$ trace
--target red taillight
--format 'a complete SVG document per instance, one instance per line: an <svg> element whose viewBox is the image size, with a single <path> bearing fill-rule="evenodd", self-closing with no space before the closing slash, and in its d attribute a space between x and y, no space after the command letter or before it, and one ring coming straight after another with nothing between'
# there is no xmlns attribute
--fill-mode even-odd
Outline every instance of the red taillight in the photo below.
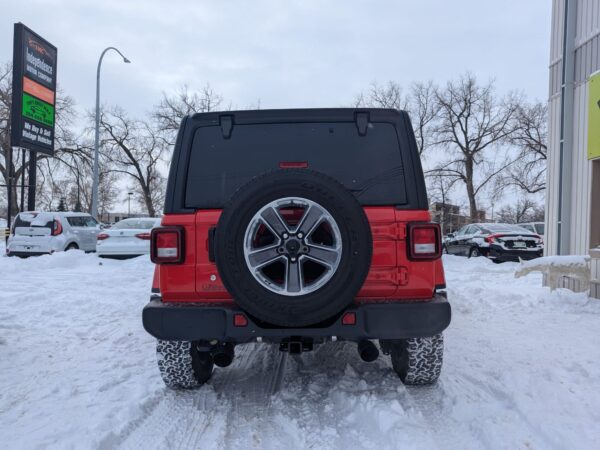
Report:
<svg viewBox="0 0 600 450"><path fill-rule="evenodd" d="M56 236L61 234L63 230L60 220L56 219L54 221L54 225L52 233L52 236Z"/></svg>
<svg viewBox="0 0 600 450"><path fill-rule="evenodd" d="M409 242L408 255L410 259L425 260L430 260L439 258L441 255L441 233L439 225L434 223L410 223L408 227Z"/></svg>
<svg viewBox="0 0 600 450"><path fill-rule="evenodd" d="M235 314L234 315L234 326L237 327L245 327L248 325L248 321L245 315L237 313Z"/></svg>
<svg viewBox="0 0 600 450"><path fill-rule="evenodd" d="M183 245L183 229L178 227L162 227L151 230L151 261L157 264L174 264L183 262L184 258Z"/></svg>
<svg viewBox="0 0 600 450"><path fill-rule="evenodd" d="M108 234L102 233L97 235L97 240L104 240L110 237Z"/></svg>
<svg viewBox="0 0 600 450"><path fill-rule="evenodd" d="M496 240L497 239L503 236L505 236L501 234L490 234L492 235L485 236L484 239L487 243L491 244L495 242Z"/></svg>
<svg viewBox="0 0 600 450"><path fill-rule="evenodd" d="M151 238L151 233L147 232L143 233L139 233L134 236L136 237L143 240L150 240Z"/></svg>

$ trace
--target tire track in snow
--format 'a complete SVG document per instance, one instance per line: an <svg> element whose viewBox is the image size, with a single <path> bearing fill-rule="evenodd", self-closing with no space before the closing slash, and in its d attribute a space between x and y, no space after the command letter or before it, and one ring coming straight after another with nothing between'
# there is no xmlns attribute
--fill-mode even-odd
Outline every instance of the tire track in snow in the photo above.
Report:
<svg viewBox="0 0 600 450"><path fill-rule="evenodd" d="M223 448L242 448L249 445L242 436L252 435L256 443L260 442L260 437L269 431L262 432L256 429L256 417L265 417L265 421L260 423L260 427L272 430L272 425L270 420L273 395L279 391L286 366L288 354L279 351L276 345L266 347L252 344L252 346L245 346L246 353L256 355L252 367L246 366L250 370L247 375L229 386L228 396L231 403L226 420L226 433L223 440Z"/></svg>
<svg viewBox="0 0 600 450"><path fill-rule="evenodd" d="M354 343L338 342L321 345L311 354L302 355L297 361L297 367L288 373L292 376L290 392L284 392L282 405L290 419L296 421L303 441L295 444L296 448L385 448L392 442L398 447L435 449L439 446L429 435L416 437L432 425L421 414L392 369L387 357L382 354L377 362L367 363L360 360Z"/></svg>
<svg viewBox="0 0 600 450"><path fill-rule="evenodd" d="M210 448L279 448L286 444L291 448L342 448L354 440L354 448L369 448L372 443L384 439L376 419L383 412L402 428L390 432L411 435L414 428L429 429L432 425L421 413L420 402L426 399L417 391L407 391L391 371L390 362L383 362L383 355L377 363L367 364L359 360L354 344L340 342L317 346L314 351L288 359L288 354L279 352L276 345L249 344L237 347L234 363L228 368L216 369L210 382L199 390L178 392L164 390L160 401L150 409L146 418L136 425L120 440L112 440L104 447L143 448L206 448L208 442ZM423 447L438 448L438 443L431 437L422 441ZM400 411L391 410L387 404L396 400L402 406Z"/></svg>
<svg viewBox="0 0 600 450"><path fill-rule="evenodd" d="M198 390L186 391L171 391L166 388L161 394L162 398L150 407L146 416L140 421L133 424L122 436L106 438L102 448L112 448L116 447L136 449L159 448L185 449L192 448L205 448L207 441L221 448L232 448L235 435L241 425L261 415L265 415L270 405L272 396L279 388L287 355L279 352L272 346L267 347L248 344L236 348L236 358L230 367L222 369L216 368L212 378L207 384Z"/></svg>

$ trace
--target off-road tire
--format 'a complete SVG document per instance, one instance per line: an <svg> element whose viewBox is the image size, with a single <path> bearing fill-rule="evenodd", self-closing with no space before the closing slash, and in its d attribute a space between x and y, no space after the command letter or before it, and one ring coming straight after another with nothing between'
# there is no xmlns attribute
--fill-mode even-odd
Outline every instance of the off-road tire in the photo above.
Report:
<svg viewBox="0 0 600 450"><path fill-rule="evenodd" d="M157 360L160 373L164 382L169 388L178 389L190 389L199 387L208 381L212 373L214 365L210 353L206 352L199 352L193 342L183 341L173 341L157 340Z"/></svg>
<svg viewBox="0 0 600 450"><path fill-rule="evenodd" d="M307 169L285 169L267 173L257 177L239 189L224 208L217 225L215 237L215 257L218 270L224 285L240 307L259 320L279 326L300 327L316 324L332 318L353 302L369 271L372 253L372 238L369 222L361 206L352 193L336 180L324 174ZM301 197L315 202L327 210L339 228L342 241L342 254L335 273L324 285L315 291L292 297L279 294L266 289L257 282L247 266L244 254L244 235L247 227L255 213L266 204L285 197Z"/></svg>
<svg viewBox="0 0 600 450"><path fill-rule="evenodd" d="M430 337L404 339L406 340L395 341L389 345L390 354L393 368L405 385L426 385L435 383L440 376L443 360L443 334L438 334Z"/></svg>

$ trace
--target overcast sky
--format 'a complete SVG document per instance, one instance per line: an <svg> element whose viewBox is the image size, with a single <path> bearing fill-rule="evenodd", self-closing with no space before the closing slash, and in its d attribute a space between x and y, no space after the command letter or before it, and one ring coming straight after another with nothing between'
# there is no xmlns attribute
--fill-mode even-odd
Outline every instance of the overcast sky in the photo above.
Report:
<svg viewBox="0 0 600 450"><path fill-rule="evenodd" d="M133 63L126 66L115 53L105 56L102 73L102 102L108 104L118 104L136 115L145 114L164 92L172 92L184 83L195 89L209 83L236 108L255 106L260 98L261 108L348 106L357 93L374 81L395 80L403 85L428 80L443 82L469 70L484 80L495 78L499 91L518 90L533 98L546 99L547 95L551 2L547 0L512 0L326 1L239 1L37 0L1 0L0 29L0 60L9 62L12 57L13 23L21 21L58 47L58 82L65 92L74 97L82 111L94 106L95 73L98 57L106 46L117 46Z"/></svg>

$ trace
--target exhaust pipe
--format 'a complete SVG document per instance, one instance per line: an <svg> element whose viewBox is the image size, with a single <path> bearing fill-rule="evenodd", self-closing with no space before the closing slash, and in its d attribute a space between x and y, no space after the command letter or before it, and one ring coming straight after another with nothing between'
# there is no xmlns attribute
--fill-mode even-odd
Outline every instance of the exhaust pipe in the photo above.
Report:
<svg viewBox="0 0 600 450"><path fill-rule="evenodd" d="M213 354L213 360L214 364L218 366L223 368L229 366L232 362L235 356L234 351L234 347L232 343L225 343L216 349Z"/></svg>
<svg viewBox="0 0 600 450"><path fill-rule="evenodd" d="M372 362L376 360L379 355L379 351L377 347L376 347L374 343L368 340L363 340L358 343L357 348L359 355L363 361L368 362Z"/></svg>

